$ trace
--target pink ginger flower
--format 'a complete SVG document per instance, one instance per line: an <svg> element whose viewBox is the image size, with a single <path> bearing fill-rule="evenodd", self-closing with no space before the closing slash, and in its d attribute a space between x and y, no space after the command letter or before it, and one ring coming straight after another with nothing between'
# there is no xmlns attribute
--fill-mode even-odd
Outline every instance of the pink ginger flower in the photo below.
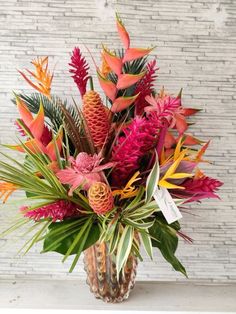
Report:
<svg viewBox="0 0 236 314"><path fill-rule="evenodd" d="M137 115L142 115L144 111L144 108L149 105L145 98L146 96L151 94L154 90L154 83L157 77L156 71L159 69L156 66L156 60L154 59L147 64L147 71L143 78L136 84L136 86L134 94L138 94L139 95L135 101L134 103L135 105L135 111Z"/></svg>
<svg viewBox="0 0 236 314"><path fill-rule="evenodd" d="M180 135L181 135L187 130L188 126L186 119L187 116L191 116L199 111L198 109L186 108L182 107L181 100L181 90L177 97L173 97L168 95L160 95L160 94L155 97L149 95L144 98L150 104L143 109L147 114L152 116L152 118L160 122L166 119L169 124L169 128L173 129L173 128L177 129ZM164 91L161 92L164 93Z"/></svg>
<svg viewBox="0 0 236 314"><path fill-rule="evenodd" d="M58 220L62 221L65 218L70 217L76 215L77 211L77 205L76 205L71 202L69 202L64 200L60 200L53 203L37 208L33 210L30 210L30 207L26 206L21 207L21 211L25 217L27 217L36 221L38 221L41 219L51 218L54 222Z"/></svg>
<svg viewBox="0 0 236 314"><path fill-rule="evenodd" d="M91 156L84 152L82 152L77 155L76 160L72 157L69 159L71 166L65 169L59 170L56 174L59 179L61 183L71 185L68 195L73 195L73 191L79 187L81 187L81 189L88 190L93 183L98 182L104 182L104 175L103 170L110 168L115 164L111 162L101 165L100 164L102 160L100 155L96 155Z"/></svg>
<svg viewBox="0 0 236 314"><path fill-rule="evenodd" d="M145 96L145 100L149 103L149 106L145 107L144 110L147 114L154 113L155 113L154 117L156 116L157 120L161 121L164 117L171 125L171 121L173 124L173 118L174 114L178 109L181 105L181 98L179 97L174 98L176 97L167 96L161 97L158 95L155 97L151 95Z"/></svg>
<svg viewBox="0 0 236 314"><path fill-rule="evenodd" d="M186 189L182 190L172 190L171 193L173 195L180 198L185 198L187 199L186 203L189 202L198 201L205 198L218 198L219 200L219 196L215 193L218 189L219 187L223 185L224 184L220 181L216 179L203 175L200 176L202 177L197 176L196 177L187 179L183 184L180 185Z"/></svg>
<svg viewBox="0 0 236 314"><path fill-rule="evenodd" d="M119 137L116 144L113 148L112 155L112 159L116 164L112 173L112 180L114 185L119 186L125 185L126 182L130 175L131 175L140 167L139 163L141 158L151 149L156 146L157 140L158 127L156 126L146 118L136 117L130 124L123 129L123 135Z"/></svg>

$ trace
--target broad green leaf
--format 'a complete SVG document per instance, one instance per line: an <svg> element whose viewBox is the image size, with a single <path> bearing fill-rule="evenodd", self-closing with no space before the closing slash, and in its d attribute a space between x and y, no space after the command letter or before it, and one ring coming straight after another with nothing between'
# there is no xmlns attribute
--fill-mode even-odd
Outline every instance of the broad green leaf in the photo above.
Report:
<svg viewBox="0 0 236 314"><path fill-rule="evenodd" d="M156 160L154 165L147 179L146 186L146 193L145 202L147 203L151 200L153 196L159 180L160 172L159 164L157 154L156 155Z"/></svg>
<svg viewBox="0 0 236 314"><path fill-rule="evenodd" d="M175 223L170 225L167 225L164 221L164 220L157 218L155 222L151 228L149 230L150 235L152 238L152 245L155 247L159 248L163 256L173 267L176 271L180 271L182 273L187 277L186 271L184 267L180 262L175 256L175 254L178 244L178 237L177 237L175 228L179 229L179 224Z"/></svg>
<svg viewBox="0 0 236 314"><path fill-rule="evenodd" d="M54 224L50 226L50 230L46 237L44 241L43 252L54 251L61 254L65 255L69 248L70 248L76 237L81 228L81 225L73 227L64 231L62 229L61 235L62 239L60 241L60 237L58 234L54 235L51 233L60 226L60 223L52 223ZM83 251L89 247L95 243L96 243L99 238L100 231L98 225L94 224L93 224L91 228L90 232L83 247ZM80 243L79 241L77 244L71 252L70 255L72 255L77 254ZM58 242L58 238L59 236L59 240Z"/></svg>

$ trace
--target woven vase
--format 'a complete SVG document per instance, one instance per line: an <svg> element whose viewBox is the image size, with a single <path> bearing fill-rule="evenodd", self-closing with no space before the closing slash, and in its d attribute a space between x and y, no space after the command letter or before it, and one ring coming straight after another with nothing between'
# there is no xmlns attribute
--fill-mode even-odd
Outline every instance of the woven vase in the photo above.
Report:
<svg viewBox="0 0 236 314"><path fill-rule="evenodd" d="M96 298L101 299L106 302L115 303L121 302L129 297L130 291L134 286L136 274L137 264L137 258L131 255L130 255L124 268L123 274L120 274L119 282L117 279L116 266L114 262L114 256L108 254L108 248L107 244L103 242L104 243L97 243L87 249L84 253L84 260L85 270L87 273L87 283L90 287L90 291L94 294Z"/></svg>

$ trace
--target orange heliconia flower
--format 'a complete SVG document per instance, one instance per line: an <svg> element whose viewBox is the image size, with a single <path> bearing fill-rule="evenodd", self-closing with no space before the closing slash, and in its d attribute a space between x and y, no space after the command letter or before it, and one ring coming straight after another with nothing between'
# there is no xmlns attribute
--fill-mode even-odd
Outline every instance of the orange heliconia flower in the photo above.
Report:
<svg viewBox="0 0 236 314"><path fill-rule="evenodd" d="M36 82L37 83L33 83L23 72L18 70L18 71L27 82L35 89L47 97L50 98L51 90L51 85L53 77L53 73L51 73L48 69L48 57L44 57L46 58L38 58L34 60L31 62L34 66L35 68L35 72L33 72L27 69L26 70L31 76L35 78Z"/></svg>
<svg viewBox="0 0 236 314"><path fill-rule="evenodd" d="M3 203L5 203L9 197L14 191L18 189L18 187L14 184L6 182L0 182L0 199L2 199Z"/></svg>

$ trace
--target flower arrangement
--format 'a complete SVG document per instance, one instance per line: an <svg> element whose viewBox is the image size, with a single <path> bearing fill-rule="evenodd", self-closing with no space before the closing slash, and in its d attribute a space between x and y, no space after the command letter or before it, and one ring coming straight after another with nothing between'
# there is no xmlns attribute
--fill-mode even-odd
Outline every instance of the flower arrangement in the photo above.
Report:
<svg viewBox="0 0 236 314"><path fill-rule="evenodd" d="M18 71L21 75L37 92L29 96L21 93L14 94L14 102L20 115L15 123L21 137L16 145L3 145L24 155L22 162L3 152L0 164L0 197L4 204L11 194L18 190L26 192L26 196L20 209L20 218L2 236L18 228L28 225L32 236L24 248L27 252L36 242L43 241L43 252L53 251L63 254L63 262L71 255L75 256L69 272L72 272L83 250L91 259L91 248L100 243L100 257L107 249L107 255L112 256L117 283L121 285L122 277L126 272L130 258L142 259L140 248L141 243L147 254L152 258L153 248L157 248L174 269L186 275L185 268L175 255L179 236L190 243L192 239L182 232L179 220L182 216L181 212L188 203L208 198L219 198L216 192L223 183L204 174L199 168L199 163L208 162L202 158L210 142L204 143L187 131L190 125L188 118L197 113L198 109L184 107L182 101L182 90L175 96L168 94L164 88L156 91L155 84L158 68L155 59L148 61L148 56L154 48L135 48L131 46L129 34L118 15L116 21L118 33L122 44L122 49L114 51L103 46L101 54L102 66L95 64L97 77L104 94L100 94L94 90L89 66L78 47L72 53L69 70L81 96L80 104L75 98L72 106L51 93L53 75L48 66L48 57L38 58L31 62L35 70Z"/></svg>

